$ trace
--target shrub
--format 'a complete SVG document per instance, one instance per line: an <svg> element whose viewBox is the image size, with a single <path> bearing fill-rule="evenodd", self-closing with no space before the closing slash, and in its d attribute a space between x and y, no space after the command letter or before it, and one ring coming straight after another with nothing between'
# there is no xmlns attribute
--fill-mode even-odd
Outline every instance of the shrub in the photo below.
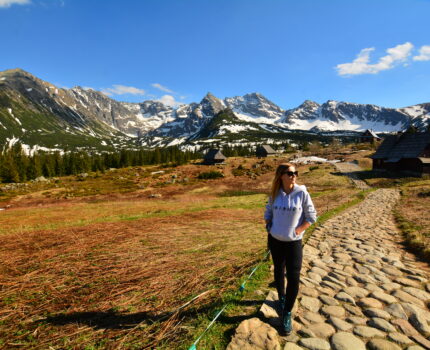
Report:
<svg viewBox="0 0 430 350"><path fill-rule="evenodd" d="M420 197L424 198L426 197L430 197L430 190L426 191L423 191L418 193L417 196Z"/></svg>
<svg viewBox="0 0 430 350"><path fill-rule="evenodd" d="M222 173L218 171L208 171L210 172L205 172L201 173L198 175L198 179L213 179L220 178L224 177L223 173Z"/></svg>

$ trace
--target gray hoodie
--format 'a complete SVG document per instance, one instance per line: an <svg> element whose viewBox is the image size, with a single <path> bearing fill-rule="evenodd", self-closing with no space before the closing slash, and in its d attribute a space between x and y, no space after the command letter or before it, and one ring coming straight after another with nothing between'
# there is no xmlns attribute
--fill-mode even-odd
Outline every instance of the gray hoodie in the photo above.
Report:
<svg viewBox="0 0 430 350"><path fill-rule="evenodd" d="M292 192L287 194L281 189L273 202L270 197L264 215L265 220L271 221L270 234L275 238L282 241L294 241L302 239L304 232L299 235L295 235L295 229L305 221L314 224L317 218L316 211L311 198L305 186L295 184Z"/></svg>

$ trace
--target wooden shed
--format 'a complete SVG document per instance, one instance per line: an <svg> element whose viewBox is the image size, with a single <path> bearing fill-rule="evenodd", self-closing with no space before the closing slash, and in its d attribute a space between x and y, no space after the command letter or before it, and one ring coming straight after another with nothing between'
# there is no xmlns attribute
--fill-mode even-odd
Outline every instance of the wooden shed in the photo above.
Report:
<svg viewBox="0 0 430 350"><path fill-rule="evenodd" d="M376 134L373 130L369 129L366 130L366 131L362 133L359 137L359 142L364 143L373 143L382 139L378 136Z"/></svg>
<svg viewBox="0 0 430 350"><path fill-rule="evenodd" d="M210 165L223 163L227 158L228 157L225 157L219 149L210 149L206 154L204 158L204 164Z"/></svg>
<svg viewBox="0 0 430 350"><path fill-rule="evenodd" d="M267 145L261 145L256 147L256 156L259 157L263 157L272 156L276 155L276 152L271 146Z"/></svg>
<svg viewBox="0 0 430 350"><path fill-rule="evenodd" d="M425 132L423 133L406 133L387 136L375 153L371 158L373 159L373 169L383 169L393 171L408 171L420 174L430 174L430 132Z"/></svg>

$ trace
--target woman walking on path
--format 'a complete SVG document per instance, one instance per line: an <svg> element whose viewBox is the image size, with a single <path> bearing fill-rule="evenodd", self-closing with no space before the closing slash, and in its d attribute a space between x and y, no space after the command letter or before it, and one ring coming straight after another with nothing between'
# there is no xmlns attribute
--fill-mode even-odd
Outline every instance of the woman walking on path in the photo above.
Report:
<svg viewBox="0 0 430 350"><path fill-rule="evenodd" d="M316 211L310 196L304 185L297 185L296 180L298 173L294 165L287 163L278 165L272 185L271 192L264 216L268 233L268 244L272 256L274 267L274 278L280 302L282 325L283 331L287 334L292 333L292 317L291 312L298 294L300 278L300 272L302 264L302 239L304 232L310 225L316 221ZM285 289L285 269L287 277L287 286Z"/></svg>

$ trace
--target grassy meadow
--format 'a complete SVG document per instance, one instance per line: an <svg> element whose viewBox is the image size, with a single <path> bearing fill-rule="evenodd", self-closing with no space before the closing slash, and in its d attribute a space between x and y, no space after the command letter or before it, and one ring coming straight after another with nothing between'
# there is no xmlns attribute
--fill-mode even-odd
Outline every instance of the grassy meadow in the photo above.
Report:
<svg viewBox="0 0 430 350"><path fill-rule="evenodd" d="M205 166L194 163L176 167L160 166L114 169L105 173L90 173L84 177L75 176L52 179L48 182L34 183L0 192L0 222L0 348L65 349L141 349L148 348L171 349L187 349L208 324L215 311L229 299L232 303L217 324L200 342L199 348L206 349L224 348L237 325L242 319L257 312L271 279L268 261L264 262L243 294L235 295L242 280L263 257L266 250L266 234L262 216L274 170L278 164L289 159L279 157L264 160L253 158L229 158L225 165ZM319 215L330 212L359 196L359 190L353 187L348 179L338 174L331 164L301 166L298 183L306 185L314 201ZM197 175L210 171L220 171L224 177L211 180L200 180Z"/></svg>

